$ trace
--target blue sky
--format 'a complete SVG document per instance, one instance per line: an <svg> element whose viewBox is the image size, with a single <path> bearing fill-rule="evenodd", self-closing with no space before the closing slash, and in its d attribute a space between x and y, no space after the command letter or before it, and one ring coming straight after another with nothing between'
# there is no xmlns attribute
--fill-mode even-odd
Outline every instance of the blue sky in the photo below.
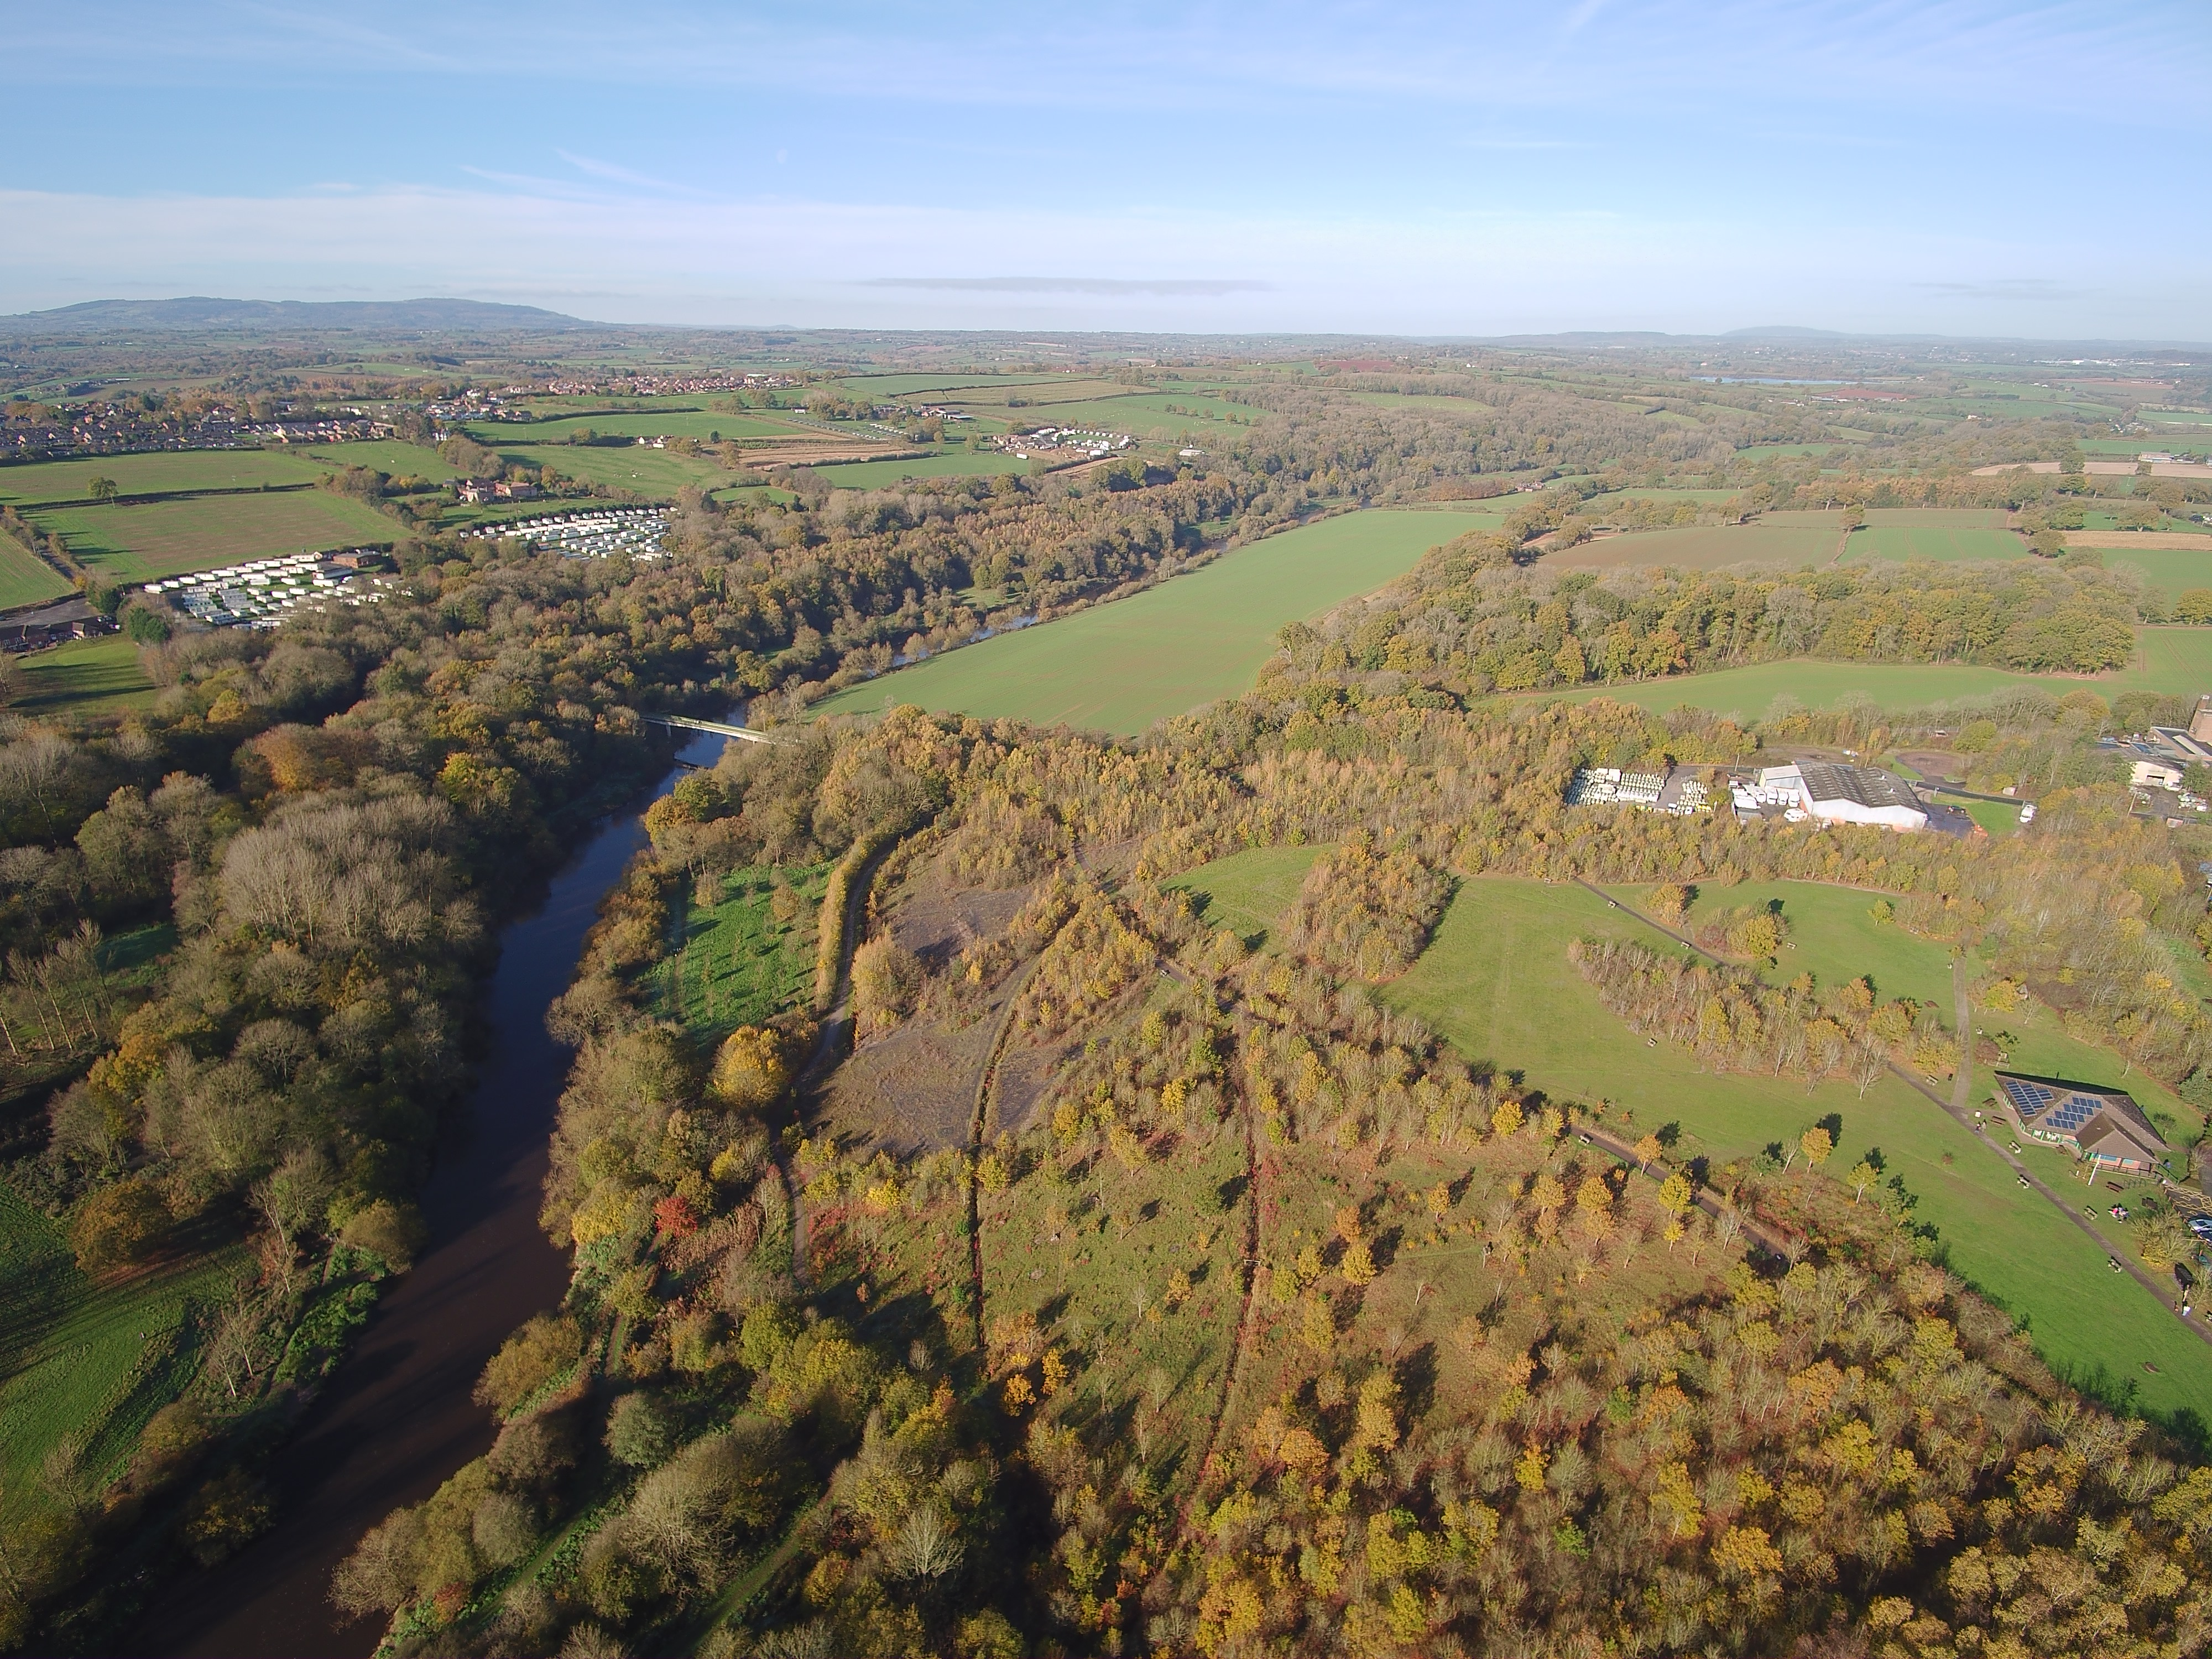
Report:
<svg viewBox="0 0 2212 1659"><path fill-rule="evenodd" d="M1811 3L1602 0L1511 4L861 4L319 5L0 0L0 312L121 295L381 299L432 293L523 301L608 320L855 326L1306 330L1486 334L1571 328L1711 331L1781 322L1869 331L2212 340L2212 8L2175 3Z"/></svg>

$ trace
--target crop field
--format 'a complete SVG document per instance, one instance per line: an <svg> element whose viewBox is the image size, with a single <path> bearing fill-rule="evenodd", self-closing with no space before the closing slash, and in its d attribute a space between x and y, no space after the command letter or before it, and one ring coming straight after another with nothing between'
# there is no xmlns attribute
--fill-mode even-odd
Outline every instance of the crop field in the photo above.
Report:
<svg viewBox="0 0 2212 1659"><path fill-rule="evenodd" d="M441 483L459 477L459 471L443 459L434 448L396 440L375 440L301 447L298 453L315 462L314 475L347 465L373 468L394 477L414 476Z"/></svg>
<svg viewBox="0 0 2212 1659"><path fill-rule="evenodd" d="M1786 695L1809 708L1826 708L1855 693L1865 693L1884 709L1903 709L1983 696L2009 687L2037 685L2056 696L2086 688L2107 699L2133 690L2151 690L2165 695L2195 695L2212 686L2212 629L2166 626L2136 629L2139 649L2135 664L2095 677L2036 676L1978 665L1869 664L1796 659L1577 692L1576 696L1607 696L1658 713L1686 706L1757 718Z"/></svg>
<svg viewBox="0 0 2212 1659"><path fill-rule="evenodd" d="M1974 509L1870 509L1865 527L1850 534L1844 556L1849 561L1872 559L1948 562L2016 559L2032 556L2024 539L2004 528L2006 514L2001 511Z"/></svg>
<svg viewBox="0 0 2212 1659"><path fill-rule="evenodd" d="M1851 1085L1831 1082L1816 1091L1771 1078L1705 1073L1687 1053L1638 1037L1607 1012L1565 957L1565 945L1577 935L1632 937L1666 949L1664 940L1581 888L1488 877L1463 884L1427 952L1384 996L1431 1024L1468 1056L1525 1072L1528 1084L1571 1098L1605 1099L1632 1109L1643 1127L1680 1125L1681 1153L1723 1160L1749 1156L1770 1141L1787 1141L1830 1111L1841 1115L1844 1130L1830 1169L1847 1170L1872 1146L1918 1200L1914 1218L1936 1226L1952 1266L2028 1322L2035 1343L2051 1362L2085 1382L2103 1375L2108 1391L2133 1382L2139 1404L2162 1415L2200 1403L2212 1389L2212 1352L2130 1279L2114 1279L2097 1247L2035 1194L2019 1188L2001 1159L1933 1104L1895 1079L1883 1079L1861 1097ZM1818 928L1810 920L1791 958L1831 953L1848 969L1852 948L1814 944ZM1936 973L1891 963L1903 981ZM2024 1065L2040 1052L2024 1042L2014 1053ZM1908 940L1893 957L1917 944L1941 962L1942 948Z"/></svg>
<svg viewBox="0 0 2212 1659"><path fill-rule="evenodd" d="M1805 566L1831 562L1842 535L1841 514L1837 513L1790 512L1767 514L1750 525L1681 527L1627 533L1600 538L1545 556L1545 564L1566 568L1666 566L1708 570L1745 562Z"/></svg>
<svg viewBox="0 0 2212 1659"><path fill-rule="evenodd" d="M66 706L79 713L91 713L151 705L158 690L142 668L137 643L116 635L69 642L18 659L24 688L12 707L25 712L53 711Z"/></svg>
<svg viewBox="0 0 2212 1659"><path fill-rule="evenodd" d="M1260 946L1294 900L1313 862L1324 848L1317 845L1254 848L1206 864L1164 884L1192 894L1202 921L1210 927L1231 927L1251 949Z"/></svg>
<svg viewBox="0 0 2212 1659"><path fill-rule="evenodd" d="M683 410L626 412L537 421L526 425L506 422L469 422L462 428L477 441L495 448L520 440L535 444L568 443L570 433L588 429L599 434L630 437L688 436L705 442L718 432L723 439L787 435L795 429L792 422L755 411L738 413L699 410L695 404Z"/></svg>
<svg viewBox="0 0 2212 1659"><path fill-rule="evenodd" d="M0 530L0 611L68 596L73 590L70 582L6 532Z"/></svg>
<svg viewBox="0 0 2212 1659"><path fill-rule="evenodd" d="M181 1388L198 1357L194 1312L221 1298L244 1254L239 1249L152 1270L118 1282L96 1283L77 1269L59 1226L23 1202L5 1182L0 1182L0 1519L16 1520L41 1503L39 1477L46 1455L66 1438L81 1449L82 1469L97 1483L113 1477L128 1457L147 1419Z"/></svg>
<svg viewBox="0 0 2212 1659"><path fill-rule="evenodd" d="M710 489L734 482L731 472L710 457L687 457L671 451L630 446L614 447L518 442L510 438L497 446L501 459L534 467L550 465L562 475L587 483L605 485L630 491L648 500L670 500L684 484Z"/></svg>
<svg viewBox="0 0 2212 1659"><path fill-rule="evenodd" d="M1141 438L1175 438L1187 434L1202 440L1208 433L1225 436L1237 425L1227 417L1232 406L1192 392L1176 393L1146 393L1057 405L1034 416L1030 410L1012 411L1024 421L1042 418L1055 423L1126 433ZM1165 405L1173 402L1182 412L1170 412Z"/></svg>
<svg viewBox="0 0 2212 1659"><path fill-rule="evenodd" d="M812 467L813 476L834 488L870 489L884 488L910 479L994 475L1012 472L1026 472L1030 465L1010 453L993 451L973 452L956 451L915 459L823 463Z"/></svg>
<svg viewBox="0 0 2212 1659"><path fill-rule="evenodd" d="M701 1035L717 1040L741 1025L758 1023L788 1007L811 987L814 967L813 910L827 878L827 866L739 869L722 878L723 900L712 907L700 906L693 895L684 897L683 944L654 969L654 997L658 1012ZM802 902L787 921L778 921L772 907L779 872Z"/></svg>
<svg viewBox="0 0 2212 1659"><path fill-rule="evenodd" d="M1060 412L1062 406L1123 396L1133 389L1116 381L1071 376L1041 380L1016 384L1000 382L970 387L938 401L946 404L1002 412L1018 406L1010 400L1020 399L1020 406L1028 410Z"/></svg>
<svg viewBox="0 0 2212 1659"><path fill-rule="evenodd" d="M2212 586L2212 538L2206 538L2201 549L2130 548L2120 552L2107 547L2104 554L2107 567L2118 570L2133 568L2146 582L2162 590L2170 601L2181 592L2195 587ZM2079 532L2069 538L2079 543Z"/></svg>
<svg viewBox="0 0 2212 1659"><path fill-rule="evenodd" d="M1163 719L1244 690L1272 651L1273 634L1286 622L1308 617L1348 597L1374 590L1412 567L1428 549L1456 537L1478 521L1474 514L1440 511L1363 513L1331 519L1253 544L1130 598L946 653L926 663L848 689L816 706L817 713L869 713L902 701L936 709L1134 733Z"/></svg>
<svg viewBox="0 0 2212 1659"><path fill-rule="evenodd" d="M34 509L27 514L44 530L63 535L71 555L112 581L143 581L276 555L392 541L402 532L397 521L353 499L317 489L276 494L199 497L137 505L114 504L71 508Z"/></svg>
<svg viewBox="0 0 2212 1659"><path fill-rule="evenodd" d="M883 398L907 398L921 392L939 391L957 394L976 390L1015 390L1026 386L1064 384L1066 377L1048 374L1006 374L917 372L906 374L846 376L837 383L853 393Z"/></svg>
<svg viewBox="0 0 2212 1659"><path fill-rule="evenodd" d="M247 450L205 450L129 454L0 466L0 502L23 507L46 502L88 500L91 479L104 477L113 481L122 495L222 489L257 489L264 484L310 484L331 469L291 453ZM434 465L438 465L433 451L416 450Z"/></svg>

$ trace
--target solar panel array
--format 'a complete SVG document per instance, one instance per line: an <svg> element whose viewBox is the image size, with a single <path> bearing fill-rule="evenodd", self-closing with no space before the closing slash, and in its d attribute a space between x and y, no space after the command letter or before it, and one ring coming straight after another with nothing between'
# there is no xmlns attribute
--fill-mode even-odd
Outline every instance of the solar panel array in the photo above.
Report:
<svg viewBox="0 0 2212 1659"><path fill-rule="evenodd" d="M2073 1091L2063 1091L2024 1079L2008 1077L2000 1080L2005 1094L2024 1121L2033 1121L2047 1109L2050 1115L2042 1118L2036 1127L2069 1134L2079 1129L2106 1103L2103 1100Z"/></svg>

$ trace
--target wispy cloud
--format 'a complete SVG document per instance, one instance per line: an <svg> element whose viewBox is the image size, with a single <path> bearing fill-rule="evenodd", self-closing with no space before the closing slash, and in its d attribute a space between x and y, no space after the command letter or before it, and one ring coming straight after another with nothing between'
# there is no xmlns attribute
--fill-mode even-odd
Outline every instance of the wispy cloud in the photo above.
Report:
<svg viewBox="0 0 2212 1659"><path fill-rule="evenodd" d="M861 281L860 287L986 294L1025 294L1108 296L1213 297L1273 291L1273 283L1251 279L1127 278L1097 276L881 276Z"/></svg>
<svg viewBox="0 0 2212 1659"><path fill-rule="evenodd" d="M632 186L667 193L704 198L712 194L693 186L665 179L613 163L575 154L565 149L556 149L556 153L572 166L589 176Z"/></svg>

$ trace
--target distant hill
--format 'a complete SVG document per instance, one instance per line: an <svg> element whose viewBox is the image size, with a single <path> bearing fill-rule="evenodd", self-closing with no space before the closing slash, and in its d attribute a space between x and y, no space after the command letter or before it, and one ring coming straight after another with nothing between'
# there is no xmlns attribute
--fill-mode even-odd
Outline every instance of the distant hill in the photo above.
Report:
<svg viewBox="0 0 2212 1659"><path fill-rule="evenodd" d="M15 333L157 329L326 331L555 331L605 327L538 307L446 298L424 298L396 301L331 301L322 302L247 301L198 296L153 301L108 300L88 301L52 310L0 316L0 331Z"/></svg>
<svg viewBox="0 0 2212 1659"><path fill-rule="evenodd" d="M1806 326L1775 325L1758 326L1731 331L1717 337L1729 340L1825 341L1832 342L1854 337L1844 332Z"/></svg>

